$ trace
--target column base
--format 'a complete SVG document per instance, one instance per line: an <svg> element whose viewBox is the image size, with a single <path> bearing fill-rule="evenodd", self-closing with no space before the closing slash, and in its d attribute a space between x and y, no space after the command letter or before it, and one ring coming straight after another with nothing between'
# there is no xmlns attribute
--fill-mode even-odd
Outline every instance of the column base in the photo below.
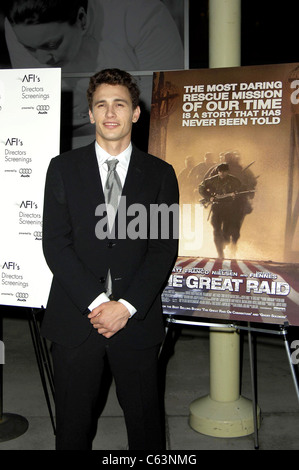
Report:
<svg viewBox="0 0 299 470"><path fill-rule="evenodd" d="M196 400L190 404L190 408L189 425L196 431L203 434L211 436L228 438L245 436L254 433L253 405L251 401L241 396L238 400L230 402L221 402L212 400L209 395ZM257 406L257 422L259 428L260 422L260 410Z"/></svg>
<svg viewBox="0 0 299 470"><path fill-rule="evenodd" d="M0 442L3 442L14 439L25 433L27 431L29 424L26 418L19 415L8 413L4 413L0 422Z"/></svg>

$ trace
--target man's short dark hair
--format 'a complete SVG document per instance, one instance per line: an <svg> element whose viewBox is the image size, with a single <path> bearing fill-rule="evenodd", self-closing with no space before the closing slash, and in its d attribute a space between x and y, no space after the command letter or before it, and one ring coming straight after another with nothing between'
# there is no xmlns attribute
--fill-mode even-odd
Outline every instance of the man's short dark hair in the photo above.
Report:
<svg viewBox="0 0 299 470"><path fill-rule="evenodd" d="M229 165L226 163L222 163L217 166L217 170L218 172L221 171L229 171Z"/></svg>
<svg viewBox="0 0 299 470"><path fill-rule="evenodd" d="M120 85L125 86L128 90L130 94L132 100L133 110L139 105L139 100L140 92L136 82L134 78L127 72L115 68L113 69L105 69L97 73L90 78L89 86L87 92L87 97L88 101L89 109L92 109L93 96L98 86L102 84L116 85Z"/></svg>
<svg viewBox="0 0 299 470"><path fill-rule="evenodd" d="M88 0L6 0L5 13L7 17L12 24L37 24L55 22L66 22L72 25L76 22L78 11L80 7L84 8L85 12L87 12Z"/></svg>

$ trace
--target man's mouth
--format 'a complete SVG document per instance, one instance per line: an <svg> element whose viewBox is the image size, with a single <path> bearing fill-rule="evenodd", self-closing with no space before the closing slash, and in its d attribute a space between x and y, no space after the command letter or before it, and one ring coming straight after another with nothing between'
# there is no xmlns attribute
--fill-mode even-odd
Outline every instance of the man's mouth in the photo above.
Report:
<svg viewBox="0 0 299 470"><path fill-rule="evenodd" d="M105 122L104 125L107 129L108 128L112 129L118 127L119 124L114 122Z"/></svg>

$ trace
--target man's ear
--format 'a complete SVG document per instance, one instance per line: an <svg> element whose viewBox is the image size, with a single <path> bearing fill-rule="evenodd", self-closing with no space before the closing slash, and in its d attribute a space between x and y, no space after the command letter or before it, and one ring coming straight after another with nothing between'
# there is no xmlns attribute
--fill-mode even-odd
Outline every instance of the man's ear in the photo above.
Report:
<svg viewBox="0 0 299 470"><path fill-rule="evenodd" d="M138 121L141 113L141 110L139 106L137 106L133 112L132 122L135 123Z"/></svg>
<svg viewBox="0 0 299 470"><path fill-rule="evenodd" d="M86 29L87 25L87 14L84 8L82 7L80 7L77 14L77 21L76 19L77 24L83 31Z"/></svg>
<svg viewBox="0 0 299 470"><path fill-rule="evenodd" d="M92 111L89 109L89 116L91 124L95 124L95 122Z"/></svg>

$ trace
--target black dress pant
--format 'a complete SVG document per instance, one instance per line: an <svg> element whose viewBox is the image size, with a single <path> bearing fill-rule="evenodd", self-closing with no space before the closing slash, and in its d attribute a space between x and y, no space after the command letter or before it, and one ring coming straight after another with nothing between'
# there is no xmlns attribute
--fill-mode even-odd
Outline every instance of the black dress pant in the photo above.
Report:
<svg viewBox="0 0 299 470"><path fill-rule="evenodd" d="M159 346L142 350L133 350L117 341L117 337L106 339L94 329L87 340L77 348L69 348L56 344L52 344L52 352L54 369L56 420L56 450L90 450L92 446L93 433L95 424L98 418L97 411L98 400L101 392L102 378L107 358L115 381L117 396L123 411L128 435L129 450L162 450L164 446L164 436L161 418L157 375Z"/></svg>

